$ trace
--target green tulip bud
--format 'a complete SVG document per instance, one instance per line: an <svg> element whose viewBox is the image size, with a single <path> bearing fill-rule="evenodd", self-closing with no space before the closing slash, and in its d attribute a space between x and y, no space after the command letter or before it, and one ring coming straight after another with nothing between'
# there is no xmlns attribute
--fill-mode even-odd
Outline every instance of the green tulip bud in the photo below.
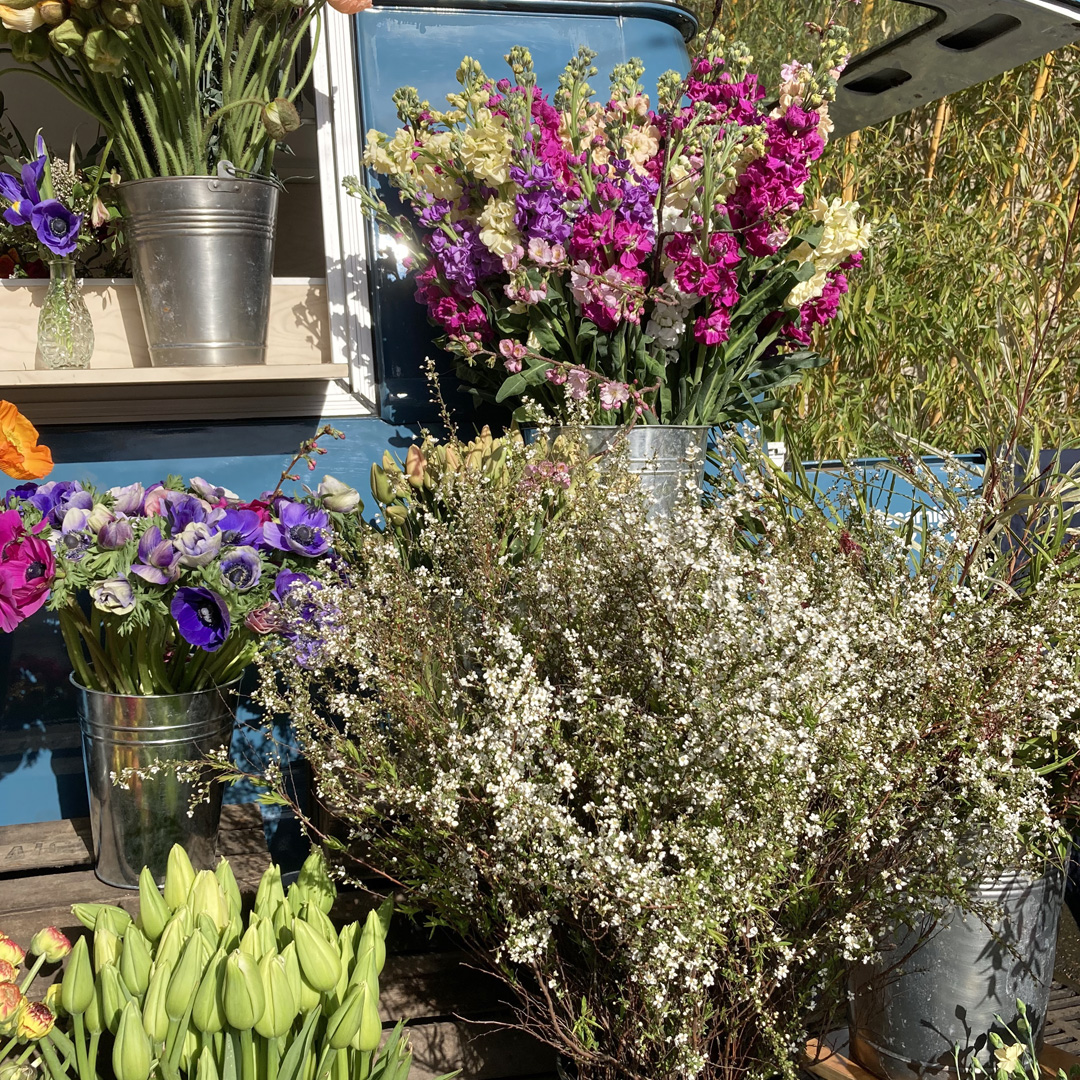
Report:
<svg viewBox="0 0 1080 1080"><path fill-rule="evenodd" d="M104 1025L112 1034L116 1032L123 1008L127 1000L117 968L111 964L107 964L99 970L101 1005L101 1014Z"/></svg>
<svg viewBox="0 0 1080 1080"><path fill-rule="evenodd" d="M152 1051L149 1040L142 1026L142 1018L137 1006L133 1003L128 1003L123 1009L116 1035L112 1056L113 1070L116 1080L148 1080L151 1066Z"/></svg>
<svg viewBox="0 0 1080 1080"><path fill-rule="evenodd" d="M335 987L341 975L341 963L338 949L333 945L318 931L309 926L307 922L301 919L295 919L292 925L293 935L298 958L302 972L312 986L321 992L330 991Z"/></svg>
<svg viewBox="0 0 1080 1080"><path fill-rule="evenodd" d="M201 934L196 933L191 936L186 943L173 973L165 1000L165 1007L170 1019L174 1021L181 1021L191 1004L202 979L209 957L208 950L205 940Z"/></svg>
<svg viewBox="0 0 1080 1080"><path fill-rule="evenodd" d="M242 897L234 873L228 860L222 856L214 872L229 905L230 912L238 917L242 908Z"/></svg>
<svg viewBox="0 0 1080 1080"><path fill-rule="evenodd" d="M394 492L385 471L376 464L372 464L370 475L370 485L375 501L384 507L394 500Z"/></svg>
<svg viewBox="0 0 1080 1080"><path fill-rule="evenodd" d="M64 972L61 984L61 1003L65 1012L72 1016L84 1014L90 1006L94 996L94 978L86 938L80 936L76 941Z"/></svg>
<svg viewBox="0 0 1080 1080"><path fill-rule="evenodd" d="M262 876L258 887L254 906L254 910L260 917L271 918L278 905L285 902L285 896L281 881L281 871L279 866L271 864Z"/></svg>
<svg viewBox="0 0 1080 1080"><path fill-rule="evenodd" d="M295 883L290 889L289 900L295 914L299 915L301 906L306 902L313 903L323 913L328 915L336 897L336 888L328 872L325 856L321 848L315 847L304 861ZM332 478L326 477L323 482Z"/></svg>
<svg viewBox="0 0 1080 1080"><path fill-rule="evenodd" d="M295 993L299 1011L305 1013L319 1006L321 1001L321 995L303 976L301 972L294 942L290 942L282 949L281 956L286 964L289 981Z"/></svg>
<svg viewBox="0 0 1080 1080"><path fill-rule="evenodd" d="M305 904L301 912L301 919L307 923L310 927L316 930L329 942L334 945L338 945L338 934L328 916L323 913L317 906L310 902Z"/></svg>
<svg viewBox="0 0 1080 1080"><path fill-rule="evenodd" d="M189 1075L192 1065L196 1060L201 1048L201 1044L198 1034L194 1030L188 1029L185 1034L179 1056L178 1071L181 1075Z"/></svg>
<svg viewBox="0 0 1080 1080"><path fill-rule="evenodd" d="M257 930L259 953L258 959L277 951L277 937L275 929L275 924L272 920L264 918L258 922ZM283 902L276 910L281 911L287 907Z"/></svg>
<svg viewBox="0 0 1080 1080"><path fill-rule="evenodd" d="M90 70L96 73L117 77L123 73L128 49L126 42L121 38L116 30L110 27L97 27L89 31L83 44L82 51Z"/></svg>
<svg viewBox="0 0 1080 1080"><path fill-rule="evenodd" d="M224 951L229 952L236 948L239 943L243 926L238 912L230 915L230 920L222 934L220 944Z"/></svg>
<svg viewBox="0 0 1080 1080"><path fill-rule="evenodd" d="M170 916L170 910L163 898L149 869L144 866L139 877L139 925L149 941L156 942L161 936Z"/></svg>
<svg viewBox="0 0 1080 1080"><path fill-rule="evenodd" d="M162 961L160 958L155 962L144 1001L142 1017L144 1030L155 1045L163 1044L167 1037L169 1026L169 1018L165 1006L165 1000L173 971L173 963L168 960Z"/></svg>
<svg viewBox="0 0 1080 1080"><path fill-rule="evenodd" d="M296 997L289 982L287 962L279 955L266 955L259 963L259 971L263 984L265 1003L263 1015L255 1024L255 1030L266 1039L281 1038L289 1031L298 1012Z"/></svg>
<svg viewBox="0 0 1080 1080"><path fill-rule="evenodd" d="M262 981L256 961L243 951L235 950L226 960L223 1004L226 1018L230 1026L240 1031L252 1028L262 1018L266 1002Z"/></svg>
<svg viewBox="0 0 1080 1080"><path fill-rule="evenodd" d="M293 914L287 901L276 908L273 916L272 925L276 946L279 950L292 940L291 925Z"/></svg>
<svg viewBox="0 0 1080 1080"><path fill-rule="evenodd" d="M128 923L132 921L130 915L121 908L113 904L93 903L73 904L71 908L72 913L87 929L96 930L99 925L110 930L117 935L122 935Z"/></svg>
<svg viewBox="0 0 1080 1080"><path fill-rule="evenodd" d="M100 927L94 931L93 950L94 966L97 971L109 964L118 964L122 951L121 938L106 927Z"/></svg>
<svg viewBox="0 0 1080 1080"><path fill-rule="evenodd" d="M205 1034L215 1034L223 1029L225 1019L223 1001L225 966L225 952L219 949L211 960L201 981L192 1008L191 1021L197 1029Z"/></svg>
<svg viewBox="0 0 1080 1080"><path fill-rule="evenodd" d="M378 1049L382 1035L382 1024L378 1009L378 991L372 992L367 981L359 984L363 989L363 1001L360 1026L356 1036L352 1042L355 1048L364 1053Z"/></svg>
<svg viewBox="0 0 1080 1080"><path fill-rule="evenodd" d="M408 509L405 505L399 504L389 505L384 508L384 515L388 523L399 528L404 527L408 519Z"/></svg>
<svg viewBox="0 0 1080 1080"><path fill-rule="evenodd" d="M173 844L168 857L164 889L164 899L170 910L174 912L187 901L195 881L195 873L186 850L178 844Z"/></svg>
<svg viewBox="0 0 1080 1080"><path fill-rule="evenodd" d="M381 973L385 964L386 953L385 940L385 929L377 910L372 910L368 914L365 924L360 946L361 952L364 948L366 943L370 943L374 950L376 972Z"/></svg>
<svg viewBox="0 0 1080 1080"><path fill-rule="evenodd" d="M157 965L167 962L175 967L188 934L185 928L183 915L178 913L172 916L166 925L157 943L155 961Z"/></svg>
<svg viewBox="0 0 1080 1080"><path fill-rule="evenodd" d="M196 1071L195 1080L220 1080L220 1076L210 1047L204 1046L199 1057Z"/></svg>
<svg viewBox="0 0 1080 1080"><path fill-rule="evenodd" d="M9 47L12 58L20 63L39 63L47 59L50 49L50 44L47 27L40 26L31 33L13 33L9 42Z"/></svg>
<svg viewBox="0 0 1080 1080"><path fill-rule="evenodd" d="M99 1034L105 1029L101 996L101 977L99 973L95 978L93 995L84 1013L84 1024L89 1034Z"/></svg>
<svg viewBox="0 0 1080 1080"><path fill-rule="evenodd" d="M219 947L222 932L211 917L204 913L200 913L196 920L196 930L203 936L209 947L211 952L215 951Z"/></svg>
<svg viewBox="0 0 1080 1080"><path fill-rule="evenodd" d="M260 917L253 911L249 917L249 925L240 940L239 949L249 956L257 961L261 958L263 954L261 941L258 926L261 921Z"/></svg>
<svg viewBox="0 0 1080 1080"><path fill-rule="evenodd" d="M332 1014L326 1023L325 1038L330 1048L337 1050L346 1048L356 1036L360 1027L364 1002L367 992L366 985L360 984L350 990L345 999Z"/></svg>
<svg viewBox="0 0 1080 1080"><path fill-rule="evenodd" d="M81 51L85 36L85 30L77 20L68 18L51 29L48 36L53 47L61 56L70 57Z"/></svg>
<svg viewBox="0 0 1080 1080"><path fill-rule="evenodd" d="M120 975L129 993L136 997L141 997L146 991L149 983L152 963L149 941L133 922L125 930L123 938L123 947L119 964Z"/></svg>
<svg viewBox="0 0 1080 1080"><path fill-rule="evenodd" d="M262 123L268 134L273 141L281 141L291 132L297 130L300 125L299 115L294 105L286 98L278 97L264 106L261 115Z"/></svg>
<svg viewBox="0 0 1080 1080"><path fill-rule="evenodd" d="M209 915L219 932L227 925L230 915L229 903L214 872L204 869L196 875L192 888L190 905L196 918L201 914Z"/></svg>
<svg viewBox="0 0 1080 1080"><path fill-rule="evenodd" d="M377 1001L379 994L379 984L375 961L375 954L373 948L362 949L359 955L350 980L350 985L356 985L362 982L367 984L370 992Z"/></svg>

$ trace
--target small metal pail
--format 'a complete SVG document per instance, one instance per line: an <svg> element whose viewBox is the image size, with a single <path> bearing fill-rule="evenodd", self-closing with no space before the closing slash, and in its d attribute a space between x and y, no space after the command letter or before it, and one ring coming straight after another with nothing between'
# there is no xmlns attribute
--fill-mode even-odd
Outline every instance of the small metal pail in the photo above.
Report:
<svg viewBox="0 0 1080 1080"><path fill-rule="evenodd" d="M105 883L124 888L136 888L142 866L147 865L159 883L163 881L170 849L176 842L185 848L196 870L213 868L222 799L222 785L210 783L208 797L195 802L197 783L179 778L171 765L198 761L211 751L229 746L235 721L239 680L197 692L166 695L128 696L89 690L72 681L79 693L81 734L88 787L96 876Z"/></svg>
<svg viewBox="0 0 1080 1080"><path fill-rule="evenodd" d="M278 192L275 182L261 179L207 176L144 179L123 183L118 188L144 327L153 366L225 366L265 364Z"/></svg>
<svg viewBox="0 0 1080 1080"><path fill-rule="evenodd" d="M1061 872L1051 871L1037 879L1017 873L982 882L972 889L972 898L1001 912L988 927L976 913L952 911L937 923L901 929L882 951L881 959L875 965L858 965L850 978L851 1046L857 1061L878 1075L893 1080L909 1080L954 1072L954 1048L972 1049L978 1040L984 1043L979 1058L992 1074L992 1048L985 1045L985 1036L992 1030L1005 1035L996 1015L1015 1031L1018 998L1025 1004L1037 1048L1041 1045L1041 1035L1049 1000L1064 882Z"/></svg>
<svg viewBox="0 0 1080 1080"><path fill-rule="evenodd" d="M547 429L550 444L563 435L580 438L589 455L607 453L626 441L629 470L640 477L640 482L650 501L650 517L668 517L684 493L688 481L693 481L699 490L703 485L709 426L653 425L640 424L629 428L615 426L585 425L578 427L553 426ZM525 440L533 442L540 436L542 428L526 428L523 433Z"/></svg>

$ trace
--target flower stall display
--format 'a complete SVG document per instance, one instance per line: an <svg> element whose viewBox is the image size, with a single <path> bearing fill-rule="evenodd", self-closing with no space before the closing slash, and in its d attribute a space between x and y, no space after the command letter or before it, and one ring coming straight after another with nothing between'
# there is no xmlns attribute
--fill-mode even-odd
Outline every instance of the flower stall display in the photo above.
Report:
<svg viewBox="0 0 1080 1080"><path fill-rule="evenodd" d="M1055 749L1066 775L1076 777L1080 639L1074 563L1021 598L977 559L963 581L957 575L987 509L979 501L920 540L855 502L839 519L774 479L764 460L720 470L712 506L686 500L662 524L651 520L617 456L560 468L537 445L422 446L402 467L375 470L372 485L392 529L359 534L347 581L307 594L316 619L327 619L322 643L302 668L284 651L264 659L260 695L270 711L289 709L319 797L358 841L345 847L361 873L385 872L431 922L460 934L478 964L503 978L521 1025L573 1060L582 1078L796 1076L807 1037L842 1025L850 962L873 958L889 929L951 905L971 911L970 883L1007 869L1039 872L1062 838L1062 801L1031 740Z"/></svg>
<svg viewBox="0 0 1080 1080"><path fill-rule="evenodd" d="M0 1061L34 1062L33 1075L52 1080L178 1080L237 1077L246 1080L326 1080L327 1076L369 1077L373 1080L408 1080L412 1054L401 1022L384 1041L378 1006L380 977L386 957L385 939L391 913L389 904L336 931L327 916L337 891L318 852L307 858L295 882L284 890L279 866L270 866L262 877L252 910L245 916L235 875L224 857L213 870L196 871L181 848L171 851L163 891L146 868L139 876L139 906L134 920L122 907L101 903L74 904L72 912L89 932L71 944L55 927L42 930L29 944L37 959L25 974L23 949L0 933ZM24 997L43 960L54 963L66 956L66 968L40 1002Z"/></svg>
<svg viewBox="0 0 1080 1080"><path fill-rule="evenodd" d="M721 55L722 40L711 39L685 79L670 71L660 78L655 108L642 90L642 64L634 59L614 69L608 101L594 100L592 54L583 48L568 65L553 96L537 86L529 50L515 46L507 57L513 78L494 79L467 57L456 74L461 87L440 111L405 86L394 97L403 126L395 133L369 132L364 163L388 180L409 215L395 216L385 202L354 179L348 185L400 241L409 238L418 294L464 382L483 398L516 403L528 396L552 415L610 424L638 417L668 425L709 425L768 415L775 391L825 360L811 349L814 328L832 318L870 232L855 204L816 196L806 206L806 191L831 127L827 111L846 53L845 30L831 24L821 31L821 56L814 64L790 63L778 87L768 89L745 67L750 58L737 45Z"/></svg>
<svg viewBox="0 0 1080 1080"><path fill-rule="evenodd" d="M6 159L7 171L0 171L0 199L4 205L3 218L9 228L11 242L21 250L32 249L37 256L48 263L50 284L39 313L37 341L46 368L88 368L94 347L93 325L75 276L75 255L91 241L91 232L109 222L109 212L98 194L102 170L99 166L90 177L48 153L40 134L35 140L36 156L30 160Z"/></svg>

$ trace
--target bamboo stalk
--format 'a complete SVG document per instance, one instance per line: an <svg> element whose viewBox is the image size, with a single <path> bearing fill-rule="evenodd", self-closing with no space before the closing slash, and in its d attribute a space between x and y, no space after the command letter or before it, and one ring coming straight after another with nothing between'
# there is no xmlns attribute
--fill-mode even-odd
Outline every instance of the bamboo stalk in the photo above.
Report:
<svg viewBox="0 0 1080 1080"><path fill-rule="evenodd" d="M927 164L924 176L927 181L933 180L939 151L945 126L949 117L950 108L947 96L938 103L932 131Z"/></svg>

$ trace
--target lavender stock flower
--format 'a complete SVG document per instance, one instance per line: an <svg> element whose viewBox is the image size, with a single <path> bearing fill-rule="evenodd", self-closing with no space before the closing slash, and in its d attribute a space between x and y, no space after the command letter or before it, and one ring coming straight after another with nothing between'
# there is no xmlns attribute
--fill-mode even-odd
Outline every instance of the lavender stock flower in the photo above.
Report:
<svg viewBox="0 0 1080 1080"><path fill-rule="evenodd" d="M323 511L309 507L304 504L282 499L277 503L279 521L269 521L263 527L264 540L270 547L310 557L320 556L329 549L331 532L328 515Z"/></svg>
<svg viewBox="0 0 1080 1080"><path fill-rule="evenodd" d="M230 549L221 559L220 570L223 581L231 588L239 592L248 591L259 582L261 575L261 560L255 548L250 546L238 546Z"/></svg>
<svg viewBox="0 0 1080 1080"><path fill-rule="evenodd" d="M209 589L201 587L182 587L177 590L170 606L170 611L178 626L181 636L190 644L209 652L215 652L225 643L231 630L231 618L224 600L216 593Z"/></svg>
<svg viewBox="0 0 1080 1080"><path fill-rule="evenodd" d="M36 204L31 211L30 220L38 239L49 251L58 256L69 256L75 251L83 219L81 215L75 214L56 199L46 199Z"/></svg>

